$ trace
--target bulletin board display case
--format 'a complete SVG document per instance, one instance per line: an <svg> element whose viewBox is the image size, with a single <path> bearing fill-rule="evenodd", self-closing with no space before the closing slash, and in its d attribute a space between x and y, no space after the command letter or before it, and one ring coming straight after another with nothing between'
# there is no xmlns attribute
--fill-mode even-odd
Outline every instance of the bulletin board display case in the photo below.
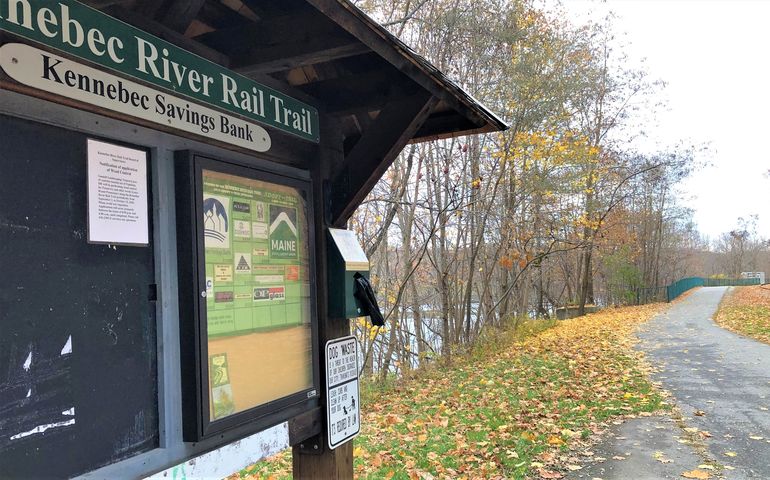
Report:
<svg viewBox="0 0 770 480"><path fill-rule="evenodd" d="M256 429L288 418L314 406L318 393L318 366L314 363L317 342L315 312L312 211L310 185L307 181L190 154L177 159L178 188L188 191L187 198L178 198L178 213L180 285L180 311L182 354L190 359L195 368L189 368L183 380L183 394L186 412L194 413L195 425L188 421L185 427L185 440L194 441L245 424L253 424ZM182 263L196 267L186 273Z"/></svg>

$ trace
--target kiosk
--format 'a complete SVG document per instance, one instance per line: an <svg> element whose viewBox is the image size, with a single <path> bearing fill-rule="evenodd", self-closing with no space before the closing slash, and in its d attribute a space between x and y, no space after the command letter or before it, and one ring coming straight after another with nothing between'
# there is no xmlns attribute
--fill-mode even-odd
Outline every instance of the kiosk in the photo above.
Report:
<svg viewBox="0 0 770 480"><path fill-rule="evenodd" d="M354 278L366 278L364 263L332 255L330 228L340 228L407 143L504 129L507 125L347 0L0 0L0 283L0 477L219 478L290 445L294 448L294 478L352 478L352 446L345 439L328 442L324 346L351 333L347 318L362 305L350 296ZM338 274L344 283L328 282Z"/></svg>

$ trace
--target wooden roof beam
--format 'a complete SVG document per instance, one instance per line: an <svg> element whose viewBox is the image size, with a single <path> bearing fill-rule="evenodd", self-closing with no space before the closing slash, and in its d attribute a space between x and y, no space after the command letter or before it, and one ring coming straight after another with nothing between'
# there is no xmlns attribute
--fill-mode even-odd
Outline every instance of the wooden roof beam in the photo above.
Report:
<svg viewBox="0 0 770 480"><path fill-rule="evenodd" d="M295 86L300 90L313 97L319 99L324 103L326 112L331 115L340 115L357 114L379 110L387 104L400 97L411 96L421 90L415 83L392 68L374 70L361 74L354 74Z"/></svg>
<svg viewBox="0 0 770 480"><path fill-rule="evenodd" d="M229 28L224 28L195 37L196 40L214 48L227 49L232 56L246 55L251 50L255 48L265 48L287 44L305 42L310 45L325 36L344 33L335 23L324 16L313 10L299 11L294 15L286 15L277 17L263 18L258 22L247 21ZM301 30L296 27L302 25Z"/></svg>
<svg viewBox="0 0 770 480"><path fill-rule="evenodd" d="M230 58L216 50L184 36L158 23L122 7L116 5L105 9L105 13L119 19L204 58L225 67L229 67L231 63ZM255 74L248 76L254 80L267 86L286 93L299 100L318 107L318 100L287 84L268 75Z"/></svg>
<svg viewBox="0 0 770 480"><path fill-rule="evenodd" d="M344 227L347 221L402 150L410 141L437 104L439 100L423 89L418 94L395 101L383 109L346 156L332 185L331 222L336 227Z"/></svg>
<svg viewBox="0 0 770 480"><path fill-rule="evenodd" d="M451 136L454 132L474 130L479 128L469 121L455 114L436 114L427 119L415 135L416 138L432 138L437 135L444 136Z"/></svg>
<svg viewBox="0 0 770 480"><path fill-rule="evenodd" d="M356 39L348 35L340 36L327 35L318 38L312 42L303 41L293 42L262 48L251 49L247 54L234 58L232 68L241 74L248 75L259 73L270 73L284 71L299 67L365 54L372 52L366 46Z"/></svg>
<svg viewBox="0 0 770 480"><path fill-rule="evenodd" d="M195 17L196 18L206 0L139 0L134 10L139 14L145 16L150 19L158 21L170 29L183 34Z"/></svg>
<svg viewBox="0 0 770 480"><path fill-rule="evenodd" d="M170 28L137 12L129 10L121 6L114 5L105 9L104 12L112 16L143 30L193 53L206 59L223 66L229 67L230 63L230 58L226 55L214 49L208 47L196 41L190 39Z"/></svg>
<svg viewBox="0 0 770 480"><path fill-rule="evenodd" d="M176 32L184 33L190 24L197 16L204 4L206 0L174 0L169 4L165 13L159 21Z"/></svg>

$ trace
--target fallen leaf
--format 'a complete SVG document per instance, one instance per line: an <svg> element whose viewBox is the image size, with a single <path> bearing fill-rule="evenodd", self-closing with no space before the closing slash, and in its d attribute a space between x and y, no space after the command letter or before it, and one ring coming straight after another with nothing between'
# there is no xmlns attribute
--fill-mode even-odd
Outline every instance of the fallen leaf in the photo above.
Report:
<svg viewBox="0 0 770 480"><path fill-rule="evenodd" d="M749 436L750 439L755 440L762 440L765 438L761 436Z"/></svg>
<svg viewBox="0 0 770 480"><path fill-rule="evenodd" d="M737 455L737 453L732 451L729 451L724 453L727 456L732 457L736 457Z"/></svg>
<svg viewBox="0 0 770 480"><path fill-rule="evenodd" d="M710 478L710 474L708 472L701 470L696 469L684 472L680 475L685 478L695 479L706 480Z"/></svg>
<svg viewBox="0 0 770 480"><path fill-rule="evenodd" d="M556 459L556 454L552 452L542 452L539 457L543 462L548 463L552 462Z"/></svg>
<svg viewBox="0 0 770 480"><path fill-rule="evenodd" d="M715 470L715 467L711 465L705 464L700 464L702 465L698 465L699 470L700 469L709 470Z"/></svg>
<svg viewBox="0 0 770 480"><path fill-rule="evenodd" d="M559 437L555 435L551 435L548 439L548 444L553 445L563 445L565 442Z"/></svg>
<svg viewBox="0 0 770 480"><path fill-rule="evenodd" d="M563 477L561 473L541 468L540 467L537 471L537 472L540 477L544 479L559 479Z"/></svg>
<svg viewBox="0 0 770 480"><path fill-rule="evenodd" d="M388 414L385 419L387 425L391 425L404 422L404 420L398 416L393 414Z"/></svg>
<svg viewBox="0 0 770 480"><path fill-rule="evenodd" d="M704 411L700 410L696 410L694 413L695 416L704 416L706 413Z"/></svg>

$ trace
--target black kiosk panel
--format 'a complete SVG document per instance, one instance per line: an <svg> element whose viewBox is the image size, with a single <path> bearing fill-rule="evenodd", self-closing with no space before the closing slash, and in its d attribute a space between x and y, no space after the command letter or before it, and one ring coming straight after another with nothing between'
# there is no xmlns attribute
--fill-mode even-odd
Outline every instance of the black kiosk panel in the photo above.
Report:
<svg viewBox="0 0 770 480"><path fill-rule="evenodd" d="M87 240L87 138L83 134L0 115L0 141L3 170L0 174L0 201L4 206L0 222L0 405L0 478L31 478L70 477L158 447L157 363L155 289L151 224L149 246L137 247L91 244Z"/></svg>

